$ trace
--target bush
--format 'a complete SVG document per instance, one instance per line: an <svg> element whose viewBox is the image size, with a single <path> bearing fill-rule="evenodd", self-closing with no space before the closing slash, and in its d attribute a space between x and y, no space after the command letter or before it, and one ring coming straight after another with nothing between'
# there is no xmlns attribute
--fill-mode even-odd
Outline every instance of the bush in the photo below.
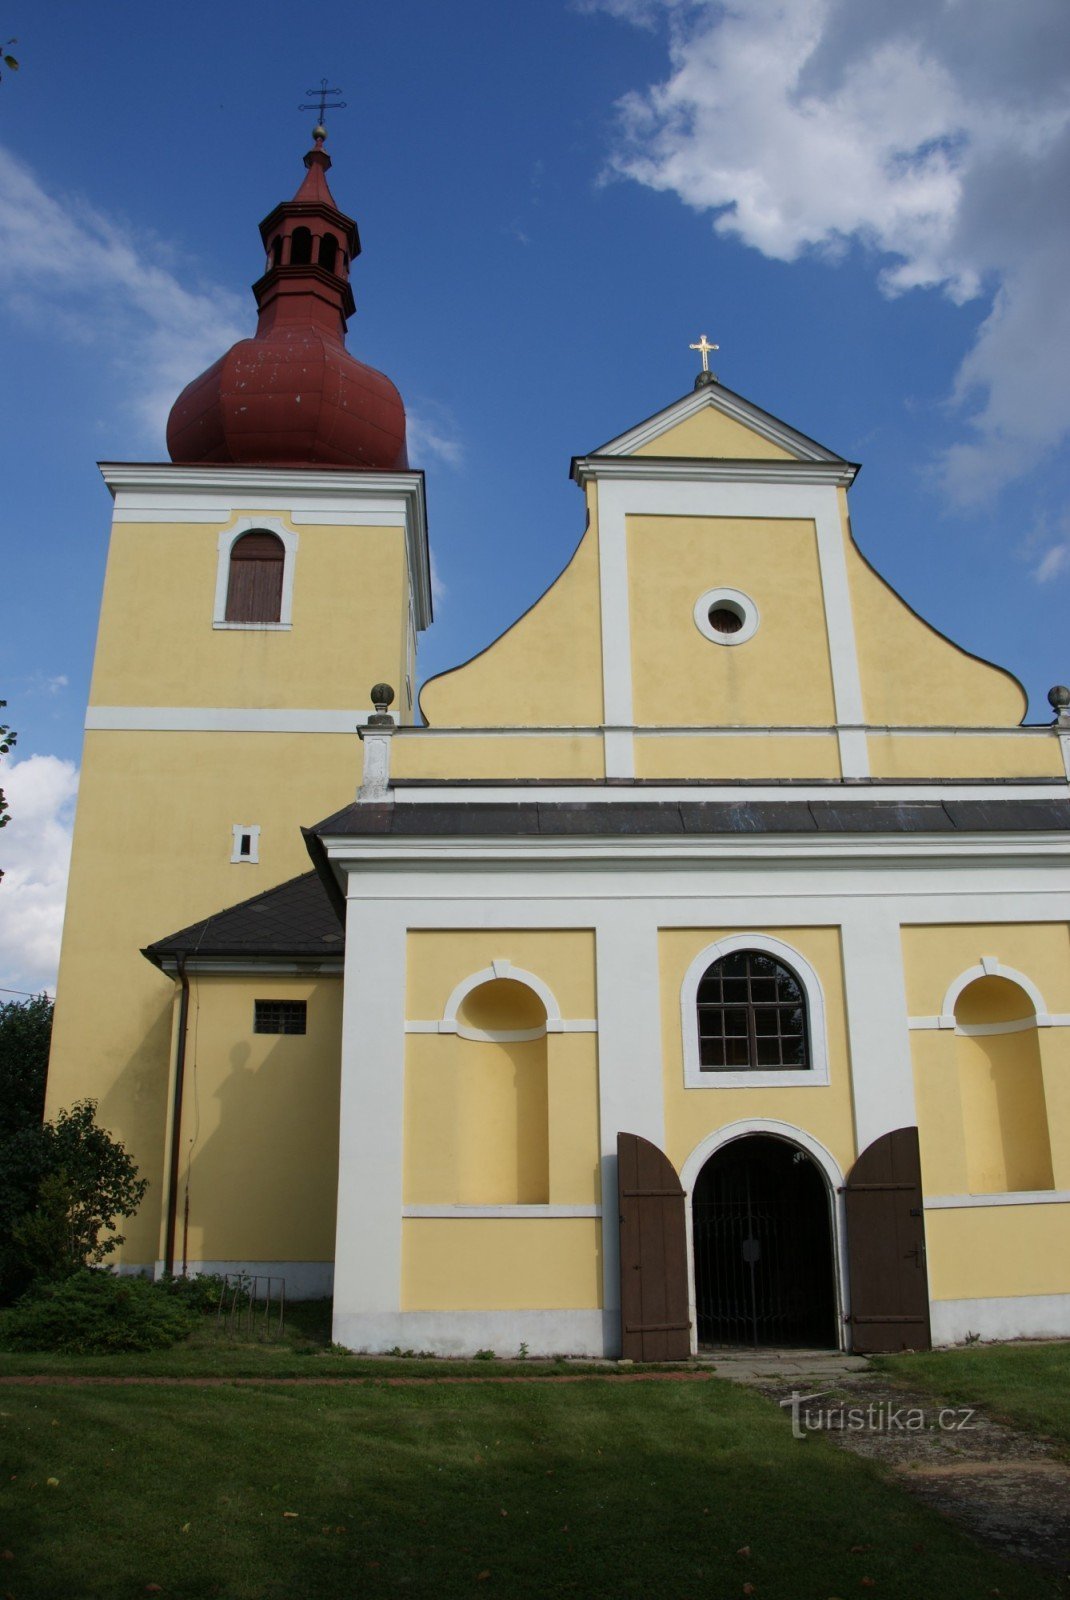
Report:
<svg viewBox="0 0 1070 1600"><path fill-rule="evenodd" d="M221 1297L225 1295L224 1305L229 1305L233 1289L221 1274L198 1274L186 1277L165 1274L155 1280L155 1288L191 1311L200 1314L214 1314L219 1310Z"/></svg>
<svg viewBox="0 0 1070 1600"><path fill-rule="evenodd" d="M10 1137L0 1140L0 1298L10 1299L38 1278L60 1279L88 1265L97 1265L125 1239L115 1228L118 1219L135 1213L148 1186L122 1144L95 1123L95 1101L85 1100L59 1112L53 1121L24 1126Z"/></svg>
<svg viewBox="0 0 1070 1600"><path fill-rule="evenodd" d="M4 1348L79 1354L97 1354L165 1348L186 1337L196 1325L197 1316L174 1296L162 1292L145 1278L119 1277L109 1272L84 1269L61 1282L37 1284L0 1318L0 1343Z"/></svg>

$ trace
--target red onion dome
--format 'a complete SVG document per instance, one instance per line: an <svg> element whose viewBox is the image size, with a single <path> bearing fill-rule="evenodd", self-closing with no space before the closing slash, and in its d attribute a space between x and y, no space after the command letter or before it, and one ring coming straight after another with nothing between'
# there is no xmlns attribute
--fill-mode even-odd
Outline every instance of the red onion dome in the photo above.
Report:
<svg viewBox="0 0 1070 1600"><path fill-rule="evenodd" d="M332 161L323 149L324 129L316 128L314 148L304 157L307 174L293 200L279 205L259 226L267 255L267 271L253 287L259 310L256 335L240 341L183 390L172 408L167 427L167 445L173 462L294 466L337 466L360 470L405 470L407 466L405 413L400 394L387 376L355 359L345 348L346 322L355 309L349 281L349 266L361 250L356 224L336 207L325 178Z"/></svg>

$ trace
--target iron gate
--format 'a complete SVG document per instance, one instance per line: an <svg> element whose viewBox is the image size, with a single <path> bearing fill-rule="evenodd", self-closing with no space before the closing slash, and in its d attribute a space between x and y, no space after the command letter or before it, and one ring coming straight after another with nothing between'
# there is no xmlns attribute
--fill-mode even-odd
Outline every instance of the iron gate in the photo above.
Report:
<svg viewBox="0 0 1070 1600"><path fill-rule="evenodd" d="M828 1193L822 1175L804 1151L774 1138L754 1136L731 1143L711 1158L697 1180L692 1204L697 1329L699 1344L735 1344L836 1346L837 1338Z"/></svg>

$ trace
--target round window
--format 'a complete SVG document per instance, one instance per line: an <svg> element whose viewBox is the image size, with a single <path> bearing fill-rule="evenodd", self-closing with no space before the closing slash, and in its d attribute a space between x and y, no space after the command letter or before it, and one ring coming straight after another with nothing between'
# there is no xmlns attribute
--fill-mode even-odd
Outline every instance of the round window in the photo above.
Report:
<svg viewBox="0 0 1070 1600"><path fill-rule="evenodd" d="M729 645L742 644L752 637L758 626L759 618L756 605L748 596L734 589L720 588L705 592L694 604L694 623L704 636L714 642Z"/></svg>

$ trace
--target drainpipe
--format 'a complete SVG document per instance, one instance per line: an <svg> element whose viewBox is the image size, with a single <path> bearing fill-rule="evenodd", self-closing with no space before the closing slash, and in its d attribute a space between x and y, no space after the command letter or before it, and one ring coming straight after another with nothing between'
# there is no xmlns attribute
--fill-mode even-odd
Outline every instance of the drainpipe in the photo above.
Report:
<svg viewBox="0 0 1070 1600"><path fill-rule="evenodd" d="M164 1268L166 1275L173 1276L180 1160L180 1136L190 989L184 955L178 958L178 975L181 986L174 1088L171 1122L170 1170L168 1186Z"/></svg>

